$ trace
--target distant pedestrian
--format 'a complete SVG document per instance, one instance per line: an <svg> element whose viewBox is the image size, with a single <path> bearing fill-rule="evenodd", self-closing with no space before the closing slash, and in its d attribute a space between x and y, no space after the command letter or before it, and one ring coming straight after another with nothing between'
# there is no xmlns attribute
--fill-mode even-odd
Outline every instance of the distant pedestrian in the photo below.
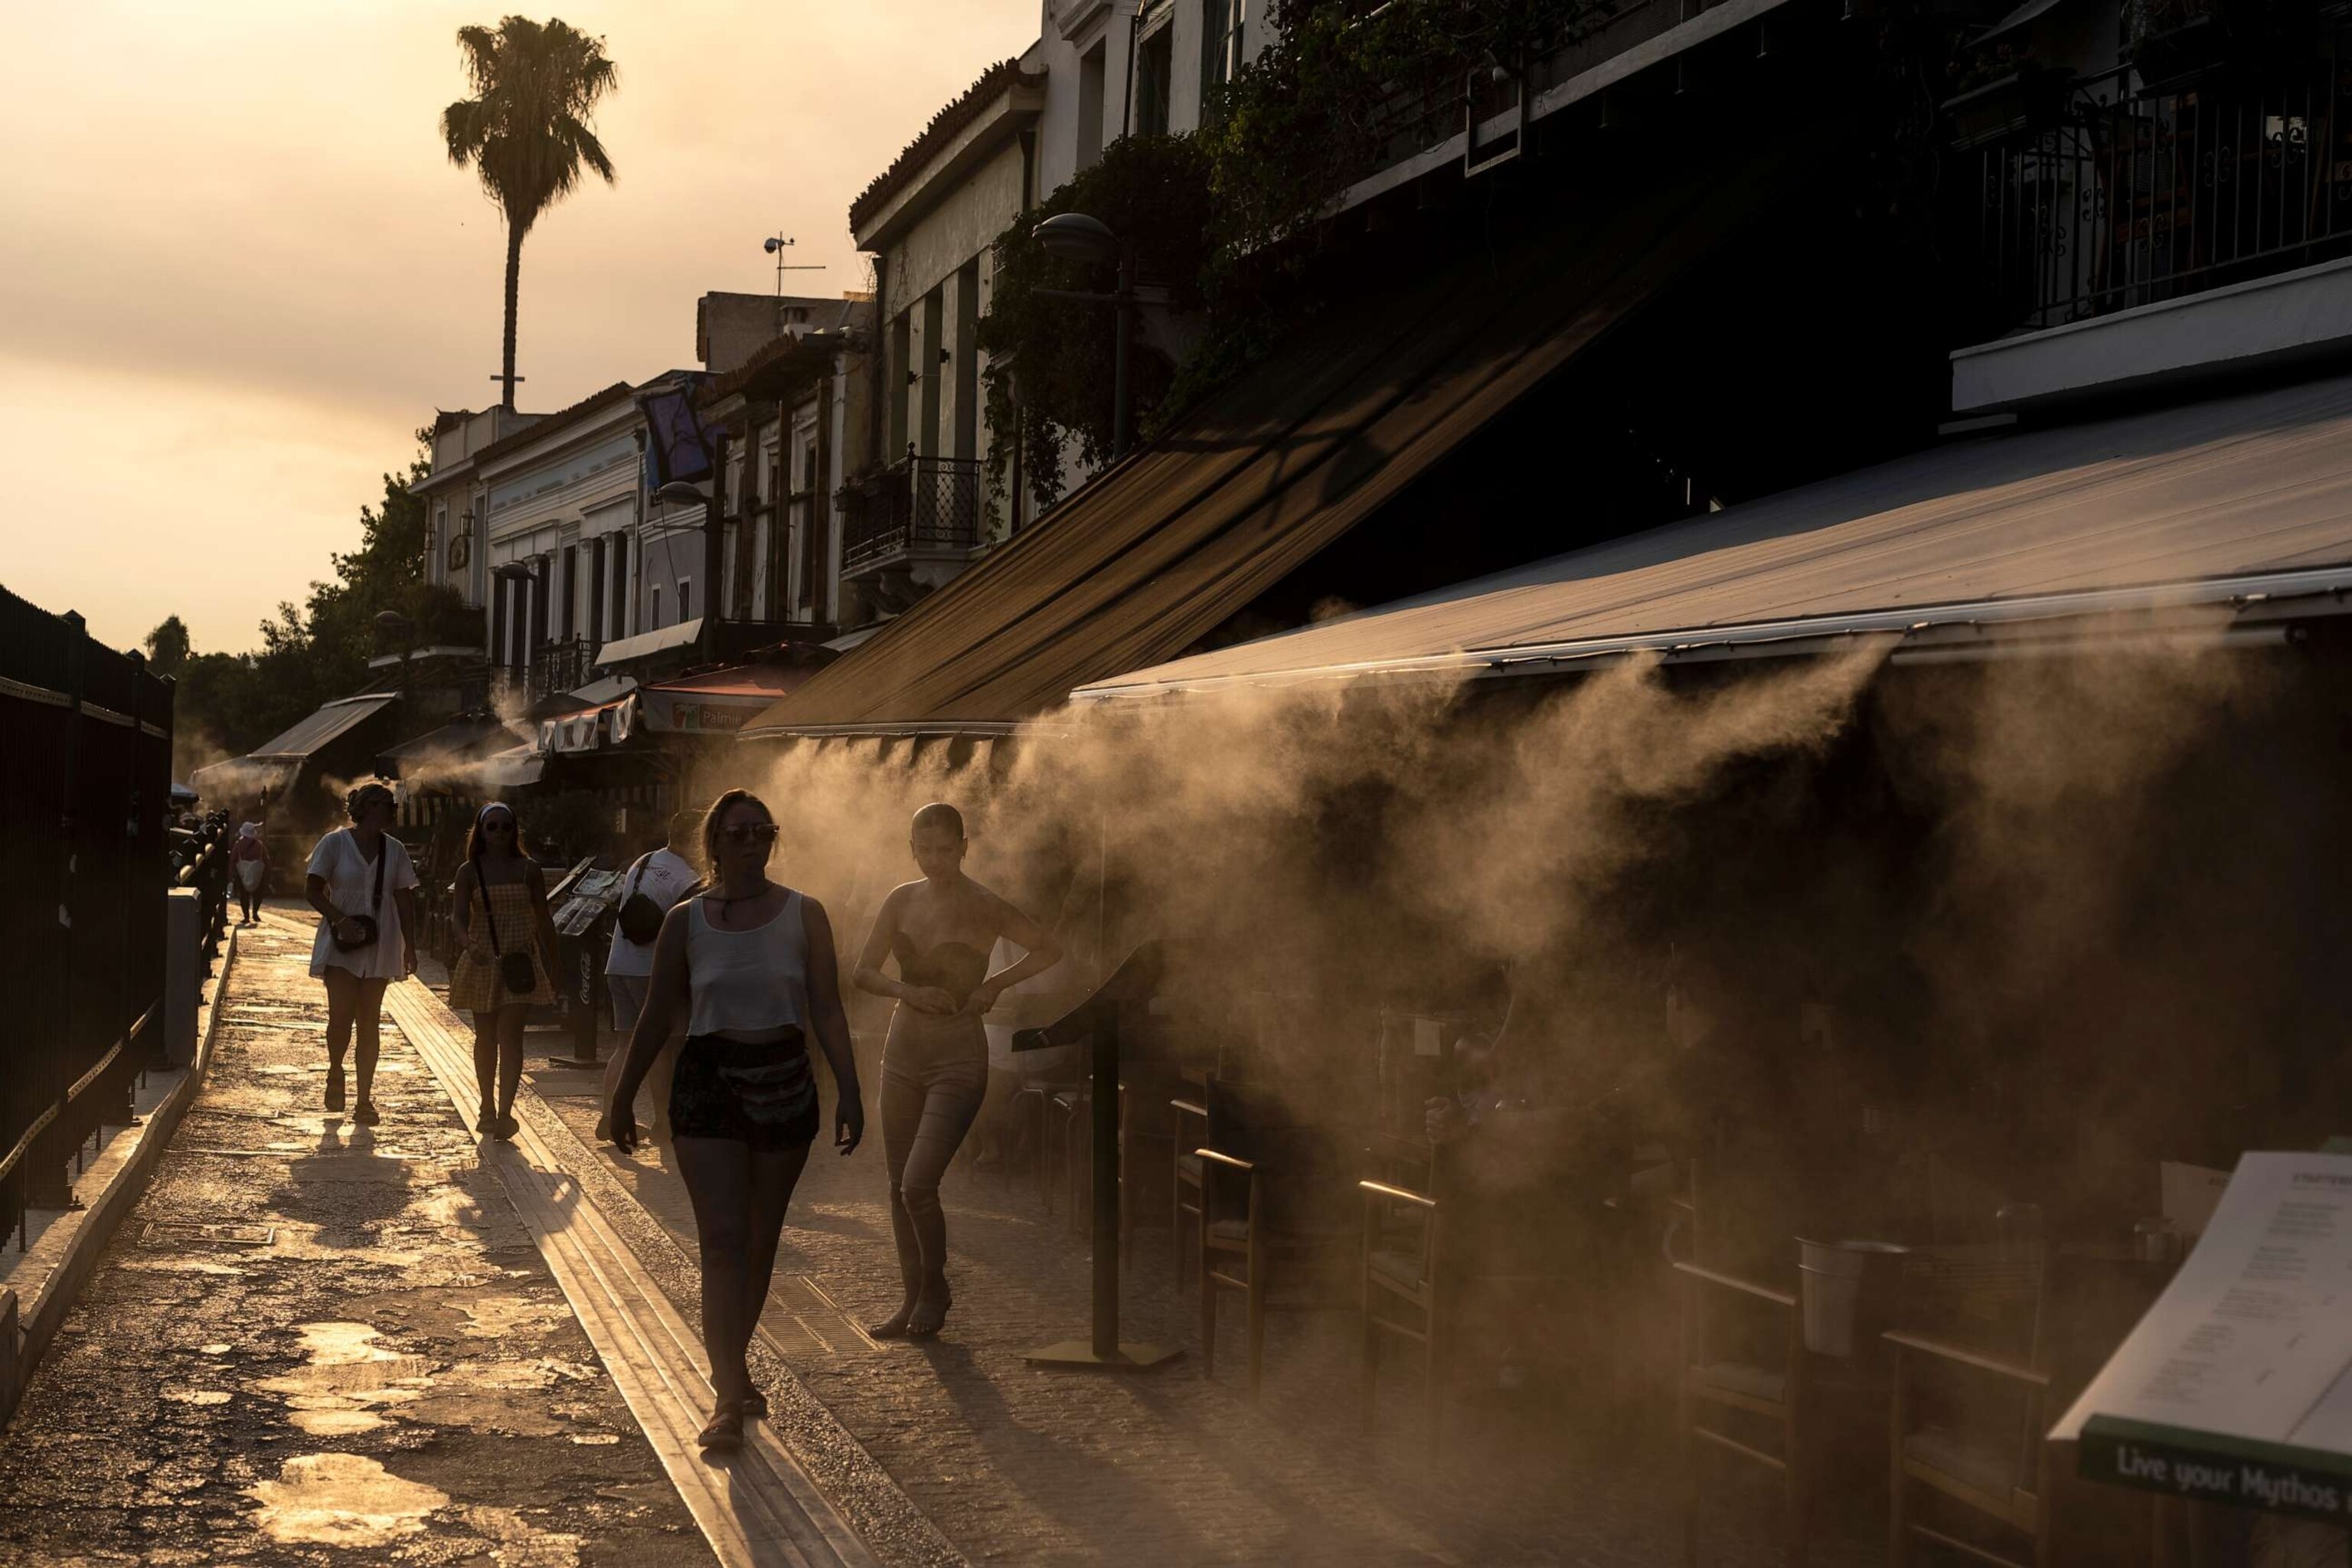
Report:
<svg viewBox="0 0 2352 1568"><path fill-rule="evenodd" d="M624 875L619 905L604 971L615 1031L625 1043L643 1012L653 965L655 944L665 914L695 889L698 878L692 860L704 814L688 809L669 817L666 844L641 856ZM675 1030L661 1045L646 1078L653 1109L652 1138L666 1145L670 1140L667 1107L680 1033ZM603 1090L608 1101L618 1079L626 1046L608 1062ZM594 1134L600 1139L609 1136L609 1126L601 1120Z"/></svg>
<svg viewBox="0 0 2352 1568"><path fill-rule="evenodd" d="M232 861L241 913L239 926L257 925L259 905L268 868L268 860L259 822L247 822L240 826L232 850Z"/></svg>
<svg viewBox="0 0 2352 1568"><path fill-rule="evenodd" d="M516 813L504 803L492 802L481 807L468 835L466 863L458 870L452 894L452 919L463 945L448 996L450 1007L472 1012L475 1026L474 1056L479 1095L479 1131L509 1140L519 1129L510 1110L520 1087L524 1034L530 1007L554 1004L551 965L557 943L547 903L544 873L528 855Z"/></svg>
<svg viewBox="0 0 2352 1568"><path fill-rule="evenodd" d="M820 1124L817 1087L806 1049L813 1032L831 1066L838 1092L834 1120L835 1147L846 1156L863 1139L864 1115L829 921L819 901L768 880L766 870L779 830L765 805L743 790L720 795L705 817L703 850L710 881L667 915L657 936L646 1002L605 1108L610 1137L624 1152L636 1144L633 1099L682 1008L690 1016L669 1096L674 1153L695 1210L701 1261L702 1327L717 1402L697 1441L709 1450L739 1447L744 1418L767 1415L766 1396L751 1385L745 1353L768 1293L784 1215Z"/></svg>
<svg viewBox="0 0 2352 1568"><path fill-rule="evenodd" d="M325 984L329 1003L328 1044L330 1068L324 1104L331 1113L345 1110L344 1054L357 1034L357 1100L351 1112L354 1124L373 1127L380 1120L371 1094L379 1050L381 1006L385 986L413 972L416 966L415 889L419 883L405 847L390 831L396 802L391 790L378 782L352 788L345 801L351 826L329 834L316 846L306 868L306 897L320 916L310 972Z"/></svg>
<svg viewBox="0 0 2352 1568"><path fill-rule="evenodd" d="M858 959L853 983L862 991L896 999L882 1061L882 1113L892 1222L905 1293L899 1310L867 1329L876 1337L935 1335L944 1323L951 1300L945 1272L947 1238L939 1185L982 1103L989 1067L983 1019L1004 990L1052 967L1063 955L1058 941L1007 900L964 875L961 868L969 847L961 816L951 805L931 804L914 814L908 843L922 879L897 887L886 898ZM1024 950L1024 957L992 975L988 973L991 952L1001 937ZM880 965L895 957L899 978L885 976Z"/></svg>

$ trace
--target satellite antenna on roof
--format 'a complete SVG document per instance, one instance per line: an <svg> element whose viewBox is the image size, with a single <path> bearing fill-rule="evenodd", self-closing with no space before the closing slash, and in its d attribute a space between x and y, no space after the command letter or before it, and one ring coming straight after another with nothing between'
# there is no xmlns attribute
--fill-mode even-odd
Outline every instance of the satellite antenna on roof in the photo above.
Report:
<svg viewBox="0 0 2352 1568"><path fill-rule="evenodd" d="M794 239L780 233L763 241L763 250L776 258L776 314L775 335L782 335L784 325L783 315L784 273L789 270L825 270L824 264L788 264L785 253L794 246Z"/></svg>

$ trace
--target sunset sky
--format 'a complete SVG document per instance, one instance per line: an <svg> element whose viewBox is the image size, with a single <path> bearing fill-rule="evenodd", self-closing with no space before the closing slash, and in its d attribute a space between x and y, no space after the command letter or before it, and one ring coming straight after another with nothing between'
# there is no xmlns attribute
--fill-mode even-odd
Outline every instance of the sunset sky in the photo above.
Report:
<svg viewBox="0 0 2352 1568"><path fill-rule="evenodd" d="M257 621L330 571L329 553L356 542L358 511L415 449L410 434L440 408L495 401L504 249L500 217L440 149L437 114L464 90L454 32L501 10L432 0L160 0L40 7L6 0L9 46L0 58L0 461L16 489L0 513L0 584L51 611L80 610L100 639L129 647L168 613L182 614L200 651L253 647ZM523 250L519 360L524 408L551 410L611 382L693 364L694 300L703 291L772 289L762 237L783 229L823 271L787 274L792 291L824 295L865 287L866 269L846 232L846 204L986 63L1021 51L1037 33L1038 0L593 0L552 13L606 41L622 78L598 121L620 183L592 182L538 222Z"/></svg>

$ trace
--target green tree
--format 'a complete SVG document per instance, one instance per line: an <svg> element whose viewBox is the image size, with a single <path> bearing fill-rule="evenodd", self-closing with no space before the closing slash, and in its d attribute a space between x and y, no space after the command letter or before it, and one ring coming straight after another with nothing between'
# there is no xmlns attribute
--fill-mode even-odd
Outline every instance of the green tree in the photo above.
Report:
<svg viewBox="0 0 2352 1568"><path fill-rule="evenodd" d="M158 674L175 677L181 673L193 650L190 637L182 618L173 613L147 635L143 642L152 668Z"/></svg>
<svg viewBox="0 0 2352 1568"><path fill-rule="evenodd" d="M1134 248L1141 279L1164 289L1168 305L1180 314L1200 310L1215 226L1208 163L1202 142L1188 135L1125 136L999 236L994 249L996 273L990 310L979 322L979 345L991 356L984 373L992 437L991 473L1001 483L1013 441L1018 441L1034 498L1049 506L1058 496L1064 439L1075 439L1090 466L1107 462L1112 447L1115 328L1112 311L1055 297L1045 290L1101 290L1116 281L1112 266L1051 256L1034 237L1038 224L1063 212L1080 212L1098 218ZM1139 339L1130 345L1130 399L1139 427L1150 434L1176 370L1169 359Z"/></svg>
<svg viewBox="0 0 2352 1568"><path fill-rule="evenodd" d="M451 163L475 168L486 194L499 206L508 223L501 402L511 410L514 397L520 262L522 242L540 215L578 186L583 164L611 184L615 168L592 127L593 111L601 99L617 87L617 69L602 42L553 17L543 24L509 15L494 28L470 25L457 33L473 97L452 103L441 115L441 129Z"/></svg>

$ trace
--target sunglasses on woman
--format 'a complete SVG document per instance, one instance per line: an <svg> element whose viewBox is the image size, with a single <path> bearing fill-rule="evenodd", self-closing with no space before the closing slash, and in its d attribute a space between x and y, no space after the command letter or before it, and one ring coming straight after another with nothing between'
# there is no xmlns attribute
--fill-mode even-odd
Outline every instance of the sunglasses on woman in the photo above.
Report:
<svg viewBox="0 0 2352 1568"><path fill-rule="evenodd" d="M485 833L497 834L511 833L514 829L514 824L509 818L489 818L482 823L482 829Z"/></svg>
<svg viewBox="0 0 2352 1568"><path fill-rule="evenodd" d="M721 828L721 835L730 843L739 845L757 843L772 843L779 837L780 827L772 824L733 824Z"/></svg>

